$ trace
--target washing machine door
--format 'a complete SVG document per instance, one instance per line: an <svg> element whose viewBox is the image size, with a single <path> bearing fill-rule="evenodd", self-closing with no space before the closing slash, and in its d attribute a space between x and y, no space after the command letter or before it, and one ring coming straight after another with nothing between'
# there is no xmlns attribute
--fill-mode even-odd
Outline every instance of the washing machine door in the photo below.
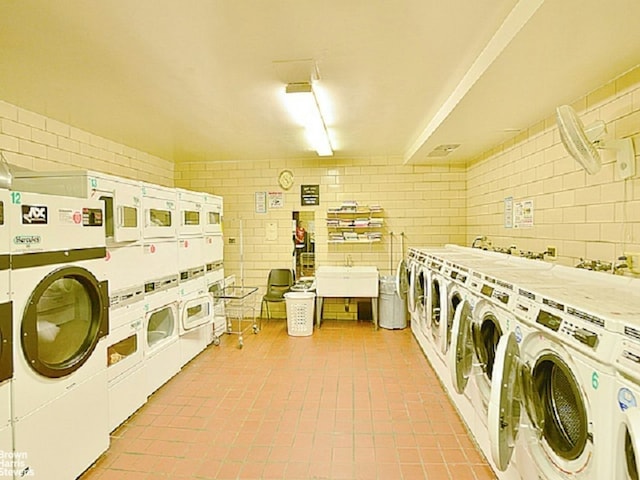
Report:
<svg viewBox="0 0 640 480"><path fill-rule="evenodd" d="M456 288L449 296L448 300L446 333L446 337L445 342L443 342L444 353L447 353L450 348L453 328L455 313L459 305L463 300L463 296Z"/></svg>
<svg viewBox="0 0 640 480"><path fill-rule="evenodd" d="M430 290L431 312L430 318L427 320L435 338L439 332L441 319L442 303L441 293L442 289L441 281L441 277L435 275L432 277Z"/></svg>
<svg viewBox="0 0 640 480"><path fill-rule="evenodd" d="M472 368L473 356L473 344L471 331L471 327L473 319L473 311L469 302L466 299L459 303L454 316L451 347L449 351L448 356L451 372L453 385L457 393L462 394L466 388Z"/></svg>
<svg viewBox="0 0 640 480"><path fill-rule="evenodd" d="M109 303L107 281L101 282L89 271L81 267L71 266L53 271L41 280L33 291L26 306L21 323L21 340L23 353L27 362L33 370L44 377L59 378L70 374L79 369L90 357L100 339L109 333Z"/></svg>
<svg viewBox="0 0 640 480"><path fill-rule="evenodd" d="M481 367L489 382L492 378L495 359L495 354L498 343L502 335L502 331L495 313L489 309L485 311L476 304L476 311L481 311L481 317L476 319L471 325L475 353Z"/></svg>
<svg viewBox="0 0 640 480"><path fill-rule="evenodd" d="M148 313L146 324L146 333L147 345L150 351L154 351L175 337L176 330L178 327L175 308L173 303L164 306Z"/></svg>
<svg viewBox="0 0 640 480"><path fill-rule="evenodd" d="M414 261L410 268L410 282L408 294L408 307L410 313L415 313L416 310L417 300L420 294L420 290L418 275L419 265Z"/></svg>
<svg viewBox="0 0 640 480"><path fill-rule="evenodd" d="M536 358L534 363L523 365L522 376L523 400L527 413L536 432L535 437L541 440L548 456L555 456L558 461L584 464L589 461L589 443L592 438L588 421L587 408L580 384L569 366L556 352L549 351Z"/></svg>
<svg viewBox="0 0 640 480"><path fill-rule="evenodd" d="M521 374L520 350L515 336L511 333L502 337L498 343L496 354L494 373L492 380L490 400L488 410L488 425L491 453L494 462L499 470L504 471L508 468L514 449L519 429L520 422L522 389Z"/></svg>
<svg viewBox="0 0 640 480"><path fill-rule="evenodd" d="M401 260L398 265L396 271L396 291L399 296L402 300L406 299L409 288L409 275L405 261Z"/></svg>
<svg viewBox="0 0 640 480"><path fill-rule="evenodd" d="M13 374L13 351L12 347L13 343L13 315L12 302L7 302L0 305L0 382L12 378Z"/></svg>
<svg viewBox="0 0 640 480"><path fill-rule="evenodd" d="M633 480L637 480L640 478L637 460L640 453L640 408L637 407L626 410L624 420L626 426L626 430L624 442L625 470L628 477Z"/></svg>

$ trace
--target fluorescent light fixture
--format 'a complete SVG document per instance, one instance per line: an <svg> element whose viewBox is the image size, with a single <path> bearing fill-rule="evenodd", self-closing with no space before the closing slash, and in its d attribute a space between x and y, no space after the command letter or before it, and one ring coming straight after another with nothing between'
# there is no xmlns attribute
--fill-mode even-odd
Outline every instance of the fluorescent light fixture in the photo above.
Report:
<svg viewBox="0 0 640 480"><path fill-rule="evenodd" d="M306 135L308 141L319 156L332 156L333 152L324 120L321 114L318 102L313 90L311 83L307 82L289 83L286 87L286 98L289 109L297 122L305 127Z"/></svg>

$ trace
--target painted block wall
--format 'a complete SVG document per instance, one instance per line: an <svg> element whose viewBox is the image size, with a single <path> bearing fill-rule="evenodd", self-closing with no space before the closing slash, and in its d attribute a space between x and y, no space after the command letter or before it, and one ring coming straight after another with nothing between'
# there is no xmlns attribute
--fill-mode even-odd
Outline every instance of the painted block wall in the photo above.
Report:
<svg viewBox="0 0 640 480"><path fill-rule="evenodd" d="M608 132L604 139L633 138L636 155L636 176L626 180L620 180L614 173L615 155L613 151L600 150L603 163L601 171L593 175L587 174L575 160L567 154L561 142L554 112L510 141L496 147L474 161L467 171L467 244L477 236L485 235L492 241L494 246L505 247L515 244L519 250L542 252L549 246L556 246L558 255L557 262L568 265L576 265L582 258L614 263L625 251L640 252L640 166L638 160L640 149L640 65L594 91L576 99L571 103L585 125L601 119L606 122ZM503 200L512 196L515 202L532 199L534 205L534 227L521 229L505 228L504 218L505 204Z"/></svg>
<svg viewBox="0 0 640 480"><path fill-rule="evenodd" d="M174 186L174 163L93 134L81 129L24 109L0 100L0 148L9 163L15 168L39 171L68 170L81 170L88 169L167 186Z"/></svg>
<svg viewBox="0 0 640 480"><path fill-rule="evenodd" d="M391 239L390 232L394 232L393 269L402 256L400 232L405 234L405 250L408 245L437 245L450 242L461 243L465 241L466 201L465 169L445 167L404 166L400 157L382 157L353 159L317 158L312 157L293 160L276 160L253 162L200 162L176 164L176 186L215 193L224 197L225 272L240 275L240 224L242 220L242 264L245 284L264 287L270 268L293 267L292 211L313 211L315 215L316 236L316 265L343 264L349 254L356 265L376 265L382 275L390 275ZM383 242L367 244L327 244L326 212L328 207L336 207L346 200L355 200L360 205L378 204L384 208ZM283 192L283 208L268 208L266 213L256 213L255 192ZM346 312L344 302L329 302L325 309L325 318L354 318L357 314L355 299ZM317 207L301 206L300 185L319 185L320 201ZM294 175L294 186L285 192L277 183L279 171L290 169ZM266 239L269 223L276 228L277 238L273 240ZM285 316L283 311L274 310L275 315Z"/></svg>

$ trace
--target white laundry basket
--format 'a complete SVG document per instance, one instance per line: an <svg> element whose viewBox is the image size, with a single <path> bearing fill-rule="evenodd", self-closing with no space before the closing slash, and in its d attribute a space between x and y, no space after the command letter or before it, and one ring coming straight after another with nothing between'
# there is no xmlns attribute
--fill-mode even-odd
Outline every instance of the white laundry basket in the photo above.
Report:
<svg viewBox="0 0 640 480"><path fill-rule="evenodd" d="M291 336L309 336L313 334L314 307L315 299L315 293L309 292L289 292L284 294L286 306L288 334Z"/></svg>

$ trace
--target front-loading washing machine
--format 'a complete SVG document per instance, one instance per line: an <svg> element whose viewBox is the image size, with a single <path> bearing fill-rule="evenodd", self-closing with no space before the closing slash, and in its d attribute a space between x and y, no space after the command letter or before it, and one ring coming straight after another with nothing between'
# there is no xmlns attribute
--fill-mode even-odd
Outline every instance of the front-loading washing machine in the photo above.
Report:
<svg viewBox="0 0 640 480"><path fill-rule="evenodd" d="M409 272L409 288L407 296L408 309L410 317L412 330L414 335L425 336L425 291L427 267L425 263L425 255L418 249L411 248L408 253L408 259L407 263Z"/></svg>
<svg viewBox="0 0 640 480"><path fill-rule="evenodd" d="M144 341L144 354L147 379L147 395L150 395L180 371L179 321L178 310L179 299L178 276L172 275L145 283L145 297L143 309L145 313L143 333Z"/></svg>
<svg viewBox="0 0 640 480"><path fill-rule="evenodd" d="M11 300L10 277L10 259L11 241L7 216L11 197L10 191L0 188L0 452L13 452L13 438L11 404L11 383L13 375L13 304Z"/></svg>
<svg viewBox="0 0 640 480"><path fill-rule="evenodd" d="M517 323L514 329L500 339L496 355L489 408L488 428L491 447L491 459L499 470L507 470L515 458L523 479L590 479L611 478L611 393L614 387L614 372L610 362L616 342L610 323L599 311L584 303L585 299L570 285L564 287L522 283L516 303Z"/></svg>
<svg viewBox="0 0 640 480"><path fill-rule="evenodd" d="M611 404L607 407L613 409L612 428L612 443L613 451L610 456L611 472L607 478L615 480L635 480L640 478L639 460L640 456L640 322L640 314L636 314L635 318L619 322L618 336L613 359L615 372L614 389L611 396Z"/></svg>
<svg viewBox="0 0 640 480"><path fill-rule="evenodd" d="M14 430L14 451L21 456L21 469L16 476L32 475L47 479L75 478L90 466L109 446L106 352L106 337L109 331L109 310L108 287L102 267L106 253L102 204L99 200L72 198L13 191L6 214L11 232L11 277L13 308L14 377L12 387L12 411Z"/></svg>

